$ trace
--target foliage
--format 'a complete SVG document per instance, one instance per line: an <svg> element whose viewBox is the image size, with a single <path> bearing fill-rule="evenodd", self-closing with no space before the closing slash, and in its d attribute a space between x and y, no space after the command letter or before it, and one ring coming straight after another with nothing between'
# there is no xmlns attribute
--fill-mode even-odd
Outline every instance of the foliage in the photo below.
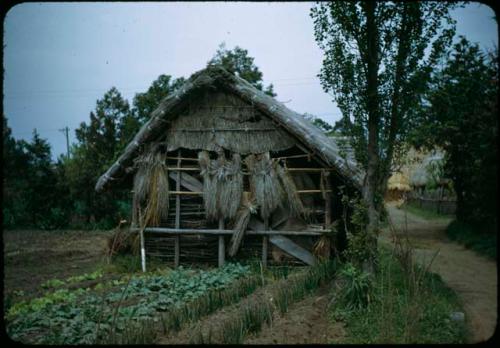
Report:
<svg viewBox="0 0 500 348"><path fill-rule="evenodd" d="M116 338L116 334L123 334L127 328L141 326L141 322L149 320L159 321L158 312L172 311L187 302L193 301L208 292L225 288L235 280L249 273L249 267L228 263L224 267L209 271L193 270L180 268L176 270L157 272L129 277L128 281L123 285L123 280L109 282L109 286L103 286L96 290L84 289L80 288L75 290L61 289L47 293L39 298L15 304L7 311L7 331L14 340L51 344L86 344L100 342L104 343L109 339ZM91 279L98 279L101 275L100 270L77 278L67 278L66 283Z"/></svg>
<svg viewBox="0 0 500 348"><path fill-rule="evenodd" d="M450 319L451 313L464 310L455 293L445 285L438 275L429 273L424 269L419 269L414 271L423 276L419 280L420 284L416 284L416 279L409 276L395 256L386 250L380 249L379 258L380 262L378 270L373 281L371 300L364 306L350 306L348 301L335 301L339 295L335 294L330 311L333 320L339 320L344 322L346 329L347 337L343 343L365 344L416 343L465 343L467 333L464 323L455 322ZM350 269L355 272L355 268Z"/></svg>
<svg viewBox="0 0 500 348"><path fill-rule="evenodd" d="M361 164L367 165L366 148L368 141L368 117L369 109L367 91L367 65L369 60L375 60L378 83L376 87L377 99L376 106L380 160L390 163L393 145L402 141L414 114L415 108L419 105L432 70L451 41L454 31L454 22L449 14L450 4L434 2L377 2L374 15L375 29L375 55L370 57L367 13L368 9L360 2L330 2L318 4L310 10L314 21L315 37L318 44L325 54L321 71L319 76L324 90L333 94L334 99L342 112L346 134L354 137L356 153ZM425 49L431 47L431 54L425 59Z"/></svg>
<svg viewBox="0 0 500 348"><path fill-rule="evenodd" d="M343 207L343 223L348 244L346 249L342 253L343 256L357 267L360 268L365 260L370 259L374 251L370 248L368 236L365 232L365 227L367 223L367 210L365 202L358 196L350 196L343 194L341 199ZM348 218L348 211L351 212Z"/></svg>
<svg viewBox="0 0 500 348"><path fill-rule="evenodd" d="M344 121L342 126L351 138L357 160L362 164L366 172L362 193L368 209L367 238L370 249L376 249L377 242L373 235L378 231L382 200L393 165L393 157L398 158L402 143L421 102L431 73L454 36L454 22L449 13L454 4L447 2L389 2L375 1L353 2L338 1L334 2L319 2L311 10L310 14L314 21L315 40L324 52L323 66L319 75L324 90L332 95L342 113ZM368 260L373 269L374 260ZM430 53L426 55L426 48L430 48Z"/></svg>
<svg viewBox="0 0 500 348"><path fill-rule="evenodd" d="M339 296L339 303L345 308L349 310L353 310L365 308L369 305L372 295L371 293L373 289L372 279L371 275L361 270L350 263L347 263L340 269L339 274L341 280L345 283L341 289Z"/></svg>
<svg viewBox="0 0 500 348"><path fill-rule="evenodd" d="M427 100L427 105L422 109L412 136L412 141L416 146L430 147L440 146L446 153L444 168L445 175L452 179L457 198L457 207L456 216L461 222L478 225L478 229L484 229L494 233L497 228L497 175L498 111L497 107L498 87L497 53L488 55L481 51L477 44L471 44L462 36L449 54L449 59L442 69L433 76L431 87Z"/></svg>
<svg viewBox="0 0 500 348"><path fill-rule="evenodd" d="M153 82L146 92L135 94L133 101L133 109L134 117L139 123L141 125L148 120L151 114L158 106L161 100L177 90L186 80L182 77L174 79L169 75L162 74ZM140 129L137 127L128 133L133 136ZM127 143L132 139L129 135L128 137L124 137L124 141Z"/></svg>
<svg viewBox="0 0 500 348"><path fill-rule="evenodd" d="M325 121L320 118L316 117L313 115L307 113L303 114L304 118L310 121L322 131L327 135L332 135L334 129L332 125Z"/></svg>
<svg viewBox="0 0 500 348"><path fill-rule="evenodd" d="M453 220L447 228L446 232L448 237L452 240L454 240L462 244L466 247L476 251L481 254L496 260L497 258L497 235L489 233L482 233L474 226L469 225L457 220Z"/></svg>
<svg viewBox="0 0 500 348"><path fill-rule="evenodd" d="M209 66L217 65L221 66L228 71L244 79L258 89L273 97L277 96L274 92L272 83L264 89L263 84L263 74L254 63L254 58L248 55L248 51L236 45L233 50L228 50L225 45L225 43L221 43L217 51L207 64Z"/></svg>
<svg viewBox="0 0 500 348"><path fill-rule="evenodd" d="M4 161L3 172L4 176L3 189L3 223L6 228L29 226L33 226L43 229L51 229L62 227L67 218L64 207L65 202L59 198L64 192L64 187L61 183L61 179L58 175L58 167L51 162L51 155L50 146L46 140L41 138L35 129L30 143L23 140L16 140L12 137L11 130L8 126L7 119L3 116L3 151Z"/></svg>

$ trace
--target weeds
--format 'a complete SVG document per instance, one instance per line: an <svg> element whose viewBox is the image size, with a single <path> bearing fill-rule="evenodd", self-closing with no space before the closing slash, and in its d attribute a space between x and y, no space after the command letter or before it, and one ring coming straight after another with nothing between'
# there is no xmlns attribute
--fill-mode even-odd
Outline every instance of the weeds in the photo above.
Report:
<svg viewBox="0 0 500 348"><path fill-rule="evenodd" d="M364 344L369 343L464 343L467 333L463 323L457 323L449 320L450 313L463 310L457 296L442 281L438 275L428 273L433 260L425 266L414 264L413 250L407 234L401 236L393 232L394 248L390 250L379 247L379 268L368 286L368 277L346 265L341 272L344 282L334 298L331 313L334 319L344 321L347 333L346 343ZM393 226L389 222L389 227L395 232Z"/></svg>

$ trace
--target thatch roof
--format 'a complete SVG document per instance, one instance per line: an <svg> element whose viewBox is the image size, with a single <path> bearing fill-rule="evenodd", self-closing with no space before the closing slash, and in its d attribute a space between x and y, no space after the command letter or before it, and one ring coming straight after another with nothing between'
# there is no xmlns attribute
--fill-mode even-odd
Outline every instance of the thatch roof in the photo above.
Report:
<svg viewBox="0 0 500 348"><path fill-rule="evenodd" d="M338 173L357 188L361 188L363 176L362 169L351 159L344 159L341 155L341 151L335 139L330 139L319 129L301 115L289 109L283 104L259 90L243 79L230 73L219 67L209 67L192 75L176 92L162 100L158 107L152 112L151 117L143 126L128 145L118 159L98 180L95 187L96 191L101 191L112 182L120 179L125 176L127 168L130 168L135 157L140 153L142 146L155 140L162 135L162 132L177 115L178 111L189 102L189 97L195 95L203 90L210 89L215 90L220 88L236 95L253 106L258 110L266 115L295 137L306 147L321 159L329 166L336 169Z"/></svg>

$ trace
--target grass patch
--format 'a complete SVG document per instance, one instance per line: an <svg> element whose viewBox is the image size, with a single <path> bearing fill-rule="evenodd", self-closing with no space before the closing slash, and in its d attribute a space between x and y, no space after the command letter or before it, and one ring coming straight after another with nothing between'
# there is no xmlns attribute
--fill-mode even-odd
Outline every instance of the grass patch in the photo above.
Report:
<svg viewBox="0 0 500 348"><path fill-rule="evenodd" d="M400 208L408 212L428 220L441 219L449 219L453 217L453 215L445 214L439 214L435 211L425 209L421 208L414 204L410 203L406 203Z"/></svg>
<svg viewBox="0 0 500 348"><path fill-rule="evenodd" d="M376 275L372 277L368 286L366 274L360 271L355 272L350 267L346 267L340 272L343 283L340 288L335 294L333 304L330 310L330 314L333 320L344 322L347 334L344 343L365 344L376 344L441 343L465 343L467 332L464 323L451 320L450 315L454 312L464 312L461 304L455 293L445 285L438 275L430 273L425 269L410 262L405 265L401 263L401 257L381 247L379 254L379 266ZM411 259L411 254L405 256L407 260ZM411 269L405 269L408 265Z"/></svg>
<svg viewBox="0 0 500 348"><path fill-rule="evenodd" d="M480 228L475 228L460 221L454 220L449 225L446 231L447 235L450 239L462 244L467 248L474 250L480 254L496 260L497 258L497 237L496 233L488 233L480 232Z"/></svg>

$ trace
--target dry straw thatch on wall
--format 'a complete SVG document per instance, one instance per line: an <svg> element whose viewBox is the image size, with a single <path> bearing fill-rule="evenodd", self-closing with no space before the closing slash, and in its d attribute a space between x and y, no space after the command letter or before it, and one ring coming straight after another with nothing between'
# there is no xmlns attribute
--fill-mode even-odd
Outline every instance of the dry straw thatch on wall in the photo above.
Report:
<svg viewBox="0 0 500 348"><path fill-rule="evenodd" d="M181 147L196 150L216 151L221 147L243 155L251 153L260 153L272 150L276 151L288 149L294 145L293 139L287 134L281 130L267 117L258 112L235 96L220 92L211 92L206 94L198 99L196 105L190 106L188 111L174 120L171 126L167 131L166 137L168 144L168 151L173 151Z"/></svg>

